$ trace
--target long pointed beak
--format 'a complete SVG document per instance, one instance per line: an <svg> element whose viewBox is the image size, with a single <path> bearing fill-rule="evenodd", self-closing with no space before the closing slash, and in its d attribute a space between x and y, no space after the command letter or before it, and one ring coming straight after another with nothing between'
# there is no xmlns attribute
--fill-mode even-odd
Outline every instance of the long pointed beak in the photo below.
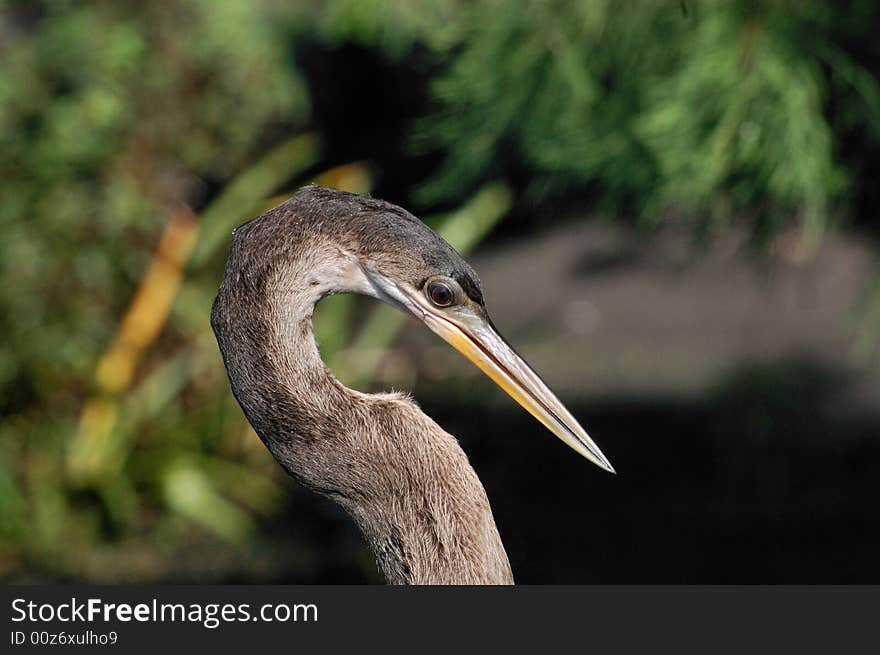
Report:
<svg viewBox="0 0 880 655"><path fill-rule="evenodd" d="M615 472L609 461L576 420L536 373L496 330L483 310L459 309L438 310L432 307L421 293L413 289L407 290L382 274L362 266L362 270L372 285L375 296L422 320L427 326L465 356L554 434L576 451L606 471Z"/></svg>
<svg viewBox="0 0 880 655"><path fill-rule="evenodd" d="M430 310L422 311L420 316L426 325L465 356L554 434L576 451L606 471L615 473L611 464L577 421L530 366L506 341L487 318L471 314L460 314L453 319Z"/></svg>

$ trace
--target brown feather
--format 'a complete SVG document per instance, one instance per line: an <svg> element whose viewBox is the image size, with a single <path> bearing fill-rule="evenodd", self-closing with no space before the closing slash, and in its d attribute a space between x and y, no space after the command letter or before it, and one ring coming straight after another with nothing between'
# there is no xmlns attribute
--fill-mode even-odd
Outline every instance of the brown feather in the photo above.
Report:
<svg viewBox="0 0 880 655"><path fill-rule="evenodd" d="M510 567L483 487L456 440L420 410L412 400L400 394L365 394L342 386L322 362L312 331L313 304L329 293L361 291L358 266L366 264L388 276L418 285L431 275L442 274L456 278L474 301L483 302L479 279L471 268L446 242L405 210L382 201L319 187L306 187L290 200L236 230L222 285L213 306L212 322L234 394L252 426L279 463L299 482L339 503L355 520L372 548L387 582L394 584L512 584Z"/></svg>

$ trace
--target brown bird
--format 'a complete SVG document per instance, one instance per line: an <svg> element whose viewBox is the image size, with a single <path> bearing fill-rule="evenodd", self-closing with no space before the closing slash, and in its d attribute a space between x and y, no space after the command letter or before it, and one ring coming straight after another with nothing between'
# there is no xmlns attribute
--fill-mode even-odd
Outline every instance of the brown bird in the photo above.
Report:
<svg viewBox="0 0 880 655"><path fill-rule="evenodd" d="M607 459L541 379L499 334L486 313L481 285L476 273L446 241L404 209L380 200L310 185L282 204L236 229L222 284L212 309L212 322L234 394L255 431L286 471L307 487L336 501L351 515L367 539L388 584L512 584L513 576L483 487L455 438L447 433L402 393L366 394L343 386L323 363L312 330L314 304L329 294L355 292L378 298L419 319L468 358L566 444L607 471L614 472Z"/></svg>

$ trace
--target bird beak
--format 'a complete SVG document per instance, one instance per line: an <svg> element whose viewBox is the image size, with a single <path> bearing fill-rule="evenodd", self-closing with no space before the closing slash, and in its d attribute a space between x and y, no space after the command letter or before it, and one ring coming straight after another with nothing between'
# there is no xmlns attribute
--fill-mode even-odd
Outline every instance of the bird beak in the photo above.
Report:
<svg viewBox="0 0 880 655"><path fill-rule="evenodd" d="M377 296L422 320L428 327L460 352L554 434L576 451L606 471L615 472L609 461L577 421L530 366L507 342L498 332L482 308L477 311L467 306L453 307L443 310L433 307L421 293L414 289L406 290L381 274L363 269L375 287Z"/></svg>
<svg viewBox="0 0 880 655"><path fill-rule="evenodd" d="M448 317L433 311L425 311L423 318L425 324L467 358L554 434L576 451L606 471L614 473L614 469L608 460L577 421L530 366L507 342L498 332L489 318L469 313L460 312L454 317Z"/></svg>

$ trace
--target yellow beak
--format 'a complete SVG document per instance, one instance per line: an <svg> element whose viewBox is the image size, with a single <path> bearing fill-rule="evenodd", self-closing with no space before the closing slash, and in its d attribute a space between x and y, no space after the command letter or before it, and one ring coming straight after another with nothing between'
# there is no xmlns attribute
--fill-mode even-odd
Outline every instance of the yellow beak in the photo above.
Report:
<svg viewBox="0 0 880 655"><path fill-rule="evenodd" d="M434 308L420 291L414 288L405 288L383 275L366 267L361 268L373 286L375 296L422 320L427 326L465 356L554 434L576 451L606 471L615 473L611 464L577 421L535 372L497 332L483 309L472 304L441 309Z"/></svg>
<svg viewBox="0 0 880 655"><path fill-rule="evenodd" d="M552 392L538 375L496 330L488 318L471 313L460 312L454 317L443 314L422 302L417 302L422 310L420 317L426 325L465 356L554 434L576 451L606 471L615 473L611 464L577 421Z"/></svg>

